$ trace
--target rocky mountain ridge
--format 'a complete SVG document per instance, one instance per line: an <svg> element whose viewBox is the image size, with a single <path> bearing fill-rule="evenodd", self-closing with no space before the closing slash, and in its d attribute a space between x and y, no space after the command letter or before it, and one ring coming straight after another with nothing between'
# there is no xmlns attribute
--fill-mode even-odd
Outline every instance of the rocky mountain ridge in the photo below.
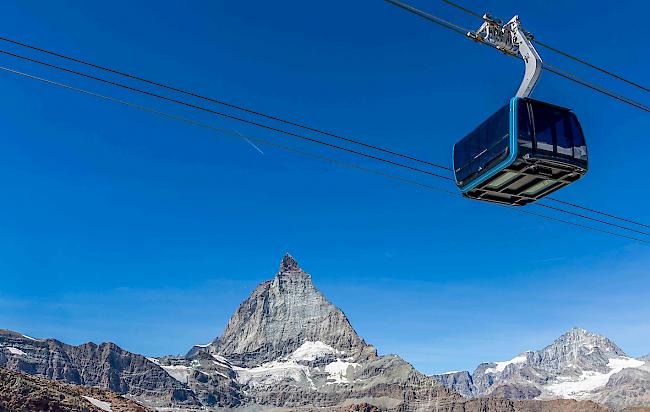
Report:
<svg viewBox="0 0 650 412"><path fill-rule="evenodd" d="M606 337L578 328L573 328L541 350L524 352L507 361L484 363L480 364L472 374L466 371L434 376L438 381L468 398L490 396L512 399L553 399L564 398L582 400L592 400L605 404L615 410L633 406L650 406L650 377L648 373L650 367L645 360L628 357L619 347Z"/></svg>
<svg viewBox="0 0 650 412"><path fill-rule="evenodd" d="M96 412L147 412L151 410L133 401L106 390L78 385L67 384L8 370L0 367L0 411L63 411Z"/></svg>
<svg viewBox="0 0 650 412"><path fill-rule="evenodd" d="M127 394L144 399L155 400L160 406L169 405L200 405L192 391L172 377L163 369L143 356L126 351L111 343L96 344L88 343L77 346L68 345L54 339L35 339L12 331L0 330L0 367L13 371L44 377L52 380L81 385L103 388L119 394Z"/></svg>
<svg viewBox="0 0 650 412"><path fill-rule="evenodd" d="M582 369L595 364L605 374L608 357L624 357L621 350L601 340L595 341L593 352L583 354L574 336L567 336L563 343L547 350L523 355L525 361L517 360L482 365L483 381L476 373L458 372L454 376L430 377L419 372L397 355L381 356L357 334L342 311L332 304L316 289L309 274L303 271L291 256L285 255L274 278L261 283L234 313L221 335L207 345L196 345L184 356L148 358L125 351L111 343L71 346L52 339L35 339L9 331L0 332L0 367L71 383L106 388L133 398L150 407L189 410L193 409L212 410L238 408L249 410L296 410L477 411L503 412L508 411L604 411L608 409L595 403L570 400L546 401L531 400L534 390L523 385L495 385L499 377L517 372L511 366L532 362L539 367L558 368L557 357L580 352L580 356L571 358ZM612 391L608 399L618 399L623 394ZM475 398L478 390L483 390L487 397ZM633 376L622 378L622 383L635 381ZM590 362L582 364L583 356L590 356ZM568 361L562 367L569 368Z"/></svg>

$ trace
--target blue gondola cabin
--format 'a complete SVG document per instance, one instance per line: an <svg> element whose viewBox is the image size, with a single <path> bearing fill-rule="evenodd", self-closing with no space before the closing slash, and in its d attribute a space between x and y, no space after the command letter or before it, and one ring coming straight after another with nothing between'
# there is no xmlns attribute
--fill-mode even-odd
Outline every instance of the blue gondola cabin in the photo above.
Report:
<svg viewBox="0 0 650 412"><path fill-rule="evenodd" d="M588 166L587 148L581 127L575 114L568 109L527 98L513 97L509 104L499 110L454 146L453 160L456 183L465 197L486 201L520 206L533 202L579 179L586 173Z"/></svg>

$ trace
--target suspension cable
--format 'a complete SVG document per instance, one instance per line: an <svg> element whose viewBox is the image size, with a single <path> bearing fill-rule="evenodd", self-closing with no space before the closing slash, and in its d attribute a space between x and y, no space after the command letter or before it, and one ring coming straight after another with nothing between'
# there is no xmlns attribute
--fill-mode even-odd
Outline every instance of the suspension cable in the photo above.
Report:
<svg viewBox="0 0 650 412"><path fill-rule="evenodd" d="M650 92L650 89L635 82L628 80L605 69L603 69L592 64L579 58L573 56L559 50L538 40L534 39L532 41L537 44L547 49L555 52L573 60L613 77L647 92Z"/></svg>
<svg viewBox="0 0 650 412"><path fill-rule="evenodd" d="M76 71L6 51L0 49L0 53L31 62L112 85L120 87L143 94L211 113L217 115L243 122L302 139L359 155L400 167L448 180L453 182L452 178L372 155L335 145L305 136L226 114L178 100L132 87L123 84ZM138 76L122 73L109 68L99 66L57 53L46 51L44 52L74 61L83 62L87 65L100 68L109 72L121 74L128 77L156 85L160 84L171 90L178 90L186 94L200 96L200 95L148 80ZM413 157L399 154L387 149L378 148L377 149L419 162L429 164L448 171L453 171L448 167L439 165ZM648 227L647 225L588 208L575 205L576 207L622 221ZM264 117L280 121L289 124L293 123L276 117L262 114L251 109L241 109L250 113L259 114ZM602 223L643 234L647 233L611 223L597 220ZM562 212L590 220L594 219L570 211L562 210ZM377 148L367 144L341 137L342 140L350 141L368 147ZM424 18L434 17L423 11ZM385 0L397 5L400 1L392 0ZM205 97L206 100L220 102L219 100ZM25 45L26 47L44 50L33 46ZM316 130L306 126L300 126L305 129ZM409 5L406 10L412 11Z"/></svg>
<svg viewBox="0 0 650 412"><path fill-rule="evenodd" d="M194 92L186 90L163 83L147 79L139 76L89 62L84 60L41 48L11 39L0 37L0 40L70 61L115 74L162 88L207 101L279 122L292 126L355 144L399 157L445 170L451 170L450 168L389 149L342 136L337 134L319 129L300 123L280 118L280 117L263 113L249 108L230 103Z"/></svg>
<svg viewBox="0 0 650 412"><path fill-rule="evenodd" d="M541 203L536 203L536 205L545 208L567 214L580 217L589 220L613 226L619 228L637 233L643 235L650 236L650 233L643 231L638 230L629 228L624 226L613 223L603 221L603 220L591 217L581 214L569 211L556 207Z"/></svg>
<svg viewBox="0 0 650 412"><path fill-rule="evenodd" d="M641 103L621 95L585 80L547 63L543 63L543 69L559 76L577 83L618 100L633 106L647 112L650 112L650 108Z"/></svg>
<svg viewBox="0 0 650 412"><path fill-rule="evenodd" d="M306 125L293 122L271 115L265 114L255 110L228 103L224 101L182 89L163 83L154 81L132 74L127 73L111 68L95 64L82 59L76 58L11 39L0 37L1 40L67 60L143 82L219 104L273 120L350 142L414 161L452 172L452 168L399 153L393 150L375 146L320 130ZM391 2L396 5L446 27L452 24L420 10L399 2ZM568 205L618 220L650 228L650 226L631 220L575 204ZM449 2L449 4L477 17L482 18L479 14L463 8L455 3ZM467 30L455 24L453 30L466 37ZM557 198L548 200L565 203ZM568 78L569 74L556 74ZM552 71L554 66L547 69ZM584 84L588 87L592 86Z"/></svg>
<svg viewBox="0 0 650 412"><path fill-rule="evenodd" d="M445 176L409 165L359 151L347 148L310 137L264 124L207 108L202 106L179 100L113 81L73 70L31 58L6 51L0 49L0 53L69 73L94 80L131 91L157 98L173 103L230 119L283 134L329 147L393 165L410 170L451 181L453 181L452 177Z"/></svg>
<svg viewBox="0 0 650 412"><path fill-rule="evenodd" d="M427 184L414 180L395 175L349 162L341 161L321 155L287 146L249 135L243 135L237 131L217 127L181 116L161 111L157 109L108 96L29 74L1 66L0 70L80 93L148 112L152 114L210 130L216 132L246 139L282 150L326 161L336 165L355 169L397 181L448 194L457 198L461 197L457 192ZM581 224L534 212L528 211L518 207L512 207L501 205L511 210L573 226L643 243L650 243L650 241L595 227Z"/></svg>
<svg viewBox="0 0 650 412"><path fill-rule="evenodd" d="M465 37L468 31L467 29L463 27L450 22L439 17L426 12L413 6L403 2L396 0L384 0L402 9L417 15L439 25L443 27L451 30Z"/></svg>
<svg viewBox="0 0 650 412"><path fill-rule="evenodd" d="M634 100L608 90L591 82L583 80L574 75L550 65L544 63L543 69L581 85L625 103L650 113L650 107ZM406 3L396 0L384 0L387 2L421 17L438 24L459 34L462 33L465 38L472 40L467 34L471 31L455 24L449 22ZM496 46L486 42L474 40L476 42L496 49ZM516 56L505 53L509 56L521 59L521 56Z"/></svg>
<svg viewBox="0 0 650 412"><path fill-rule="evenodd" d="M608 70L602 68L590 63L585 60L572 55L533 38L532 41L537 44L549 50L587 66L638 88L650 93L650 89L635 82L627 79ZM449 0L442 0L443 2L479 19L483 19L482 15L466 8L456 3Z"/></svg>
<svg viewBox="0 0 650 412"><path fill-rule="evenodd" d="M629 223L648 228L650 228L650 226L640 222L623 218L607 213L579 205L574 203L568 202L549 196L545 198L545 199L562 204L576 208L591 212L592 213L598 214Z"/></svg>

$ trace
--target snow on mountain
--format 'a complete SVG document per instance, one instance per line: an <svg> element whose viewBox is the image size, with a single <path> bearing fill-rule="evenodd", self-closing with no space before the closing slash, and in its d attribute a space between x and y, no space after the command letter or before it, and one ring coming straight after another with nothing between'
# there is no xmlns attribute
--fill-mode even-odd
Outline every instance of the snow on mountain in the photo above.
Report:
<svg viewBox="0 0 650 412"><path fill-rule="evenodd" d="M245 368L235 367L233 368L237 375L237 381L241 384L254 388L256 387L272 385L288 380L299 383L304 383L313 388L313 382L310 377L309 367L299 364L294 361L272 361L253 368Z"/></svg>
<svg viewBox="0 0 650 412"><path fill-rule="evenodd" d="M485 369L485 373L498 373L503 372L508 365L515 364L521 364L526 362L527 358L525 355L520 355L508 361L494 362L495 366Z"/></svg>
<svg viewBox="0 0 650 412"><path fill-rule="evenodd" d="M350 383L350 369L354 370L361 365L358 363L351 362L347 362L342 360L337 360L330 363L325 366L325 370L328 374L328 379L327 384L335 383L338 384Z"/></svg>
<svg viewBox="0 0 650 412"><path fill-rule="evenodd" d="M319 341L314 342L306 341L291 354L289 358L296 361L313 361L328 356L333 356L338 354L342 354L345 352L339 351L324 343Z"/></svg>
<svg viewBox="0 0 650 412"><path fill-rule="evenodd" d="M650 387L650 367L645 360L628 357L621 349L606 337L578 328L573 328L561 336L548 346L538 351L527 351L507 361L484 363L478 366L473 374L465 376L461 373L437 375L436 380L468 397L481 396L495 396L513 399L555 399L560 398L604 401L609 407L618 408L633 405L646 405L646 392L642 390L628 390L623 397L618 389L625 385L625 389ZM635 396L638 402L634 403Z"/></svg>
<svg viewBox="0 0 650 412"><path fill-rule="evenodd" d="M102 401L92 397L88 396L81 396L84 398L91 403L91 404L105 412L112 412L112 404L109 402Z"/></svg>
<svg viewBox="0 0 650 412"><path fill-rule="evenodd" d="M25 356L26 354L26 353L19 349L14 347L6 347L7 350L12 354L21 356Z"/></svg>
<svg viewBox="0 0 650 412"><path fill-rule="evenodd" d="M558 397L579 399L591 396L591 391L605 386L608 382L611 376L622 371L624 368L638 368L646 363L636 359L624 357L618 357L616 358L610 358L608 363L609 371L604 373L593 371L582 371L582 374L577 378L561 376L556 377L555 382L548 385L544 385L543 389Z"/></svg>
<svg viewBox="0 0 650 412"><path fill-rule="evenodd" d="M165 366L161 365L162 368L172 377L183 384L187 384L189 379L190 367L183 365L171 365Z"/></svg>
<svg viewBox="0 0 650 412"><path fill-rule="evenodd" d="M310 341L306 341L291 354L274 361L263 363L262 365L250 368L234 367L233 368L237 375L237 380L241 385L258 386L271 385L283 381L292 381L306 384L315 389L314 383L311 378L312 374L308 365L308 363L335 356L343 353L319 341L314 342ZM335 375L332 380L338 381L342 380L340 368L335 366L333 370L330 365L340 362L338 359L329 363L324 367L327 371L329 367Z"/></svg>

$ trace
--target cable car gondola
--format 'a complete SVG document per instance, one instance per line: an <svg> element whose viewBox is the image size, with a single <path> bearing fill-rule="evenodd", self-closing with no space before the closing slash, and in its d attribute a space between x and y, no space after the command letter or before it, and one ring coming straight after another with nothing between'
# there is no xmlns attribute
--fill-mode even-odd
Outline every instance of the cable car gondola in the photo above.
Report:
<svg viewBox="0 0 650 412"><path fill-rule="evenodd" d="M454 145L453 156L454 172L457 185L465 197L486 201L521 206L535 201L579 179L586 173L588 166L587 148L581 126L575 114L569 109L529 98L541 72L541 59L523 30L517 16L503 26L486 15L484 23L477 33L471 35L478 41L489 42L505 53L512 54L520 53L526 64L524 79L515 97L460 141Z"/></svg>
<svg viewBox="0 0 650 412"><path fill-rule="evenodd" d="M575 114L568 109L528 98L513 97L509 104L499 110L454 146L453 160L456 182L464 196L475 199L517 205L525 205L541 198L577 180L586 173L588 164L587 149L582 129Z"/></svg>

